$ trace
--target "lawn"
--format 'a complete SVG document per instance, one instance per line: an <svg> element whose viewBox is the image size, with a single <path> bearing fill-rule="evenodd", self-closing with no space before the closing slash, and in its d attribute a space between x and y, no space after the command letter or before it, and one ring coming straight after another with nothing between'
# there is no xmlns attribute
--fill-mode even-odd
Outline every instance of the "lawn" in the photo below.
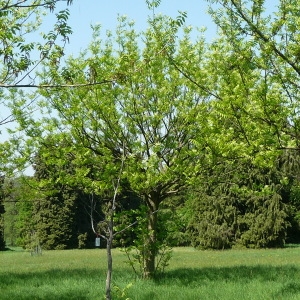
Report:
<svg viewBox="0 0 300 300"><path fill-rule="evenodd" d="M128 284L133 284L126 292L126 297L133 300L178 299L226 299L230 300L265 299L300 299L300 246L295 246L282 249L252 250L201 251L190 248L175 248L170 265L167 269L165 275L154 281L145 281L135 278L134 273L126 263L126 258L123 253L115 249L113 253L114 261L113 284L122 289ZM69 299L88 300L103 299L106 273L106 254L104 249L85 250L44 251L41 256L30 256L29 252L19 251L8 251L0 252L0 300L27 299L48 299L65 300Z"/></svg>

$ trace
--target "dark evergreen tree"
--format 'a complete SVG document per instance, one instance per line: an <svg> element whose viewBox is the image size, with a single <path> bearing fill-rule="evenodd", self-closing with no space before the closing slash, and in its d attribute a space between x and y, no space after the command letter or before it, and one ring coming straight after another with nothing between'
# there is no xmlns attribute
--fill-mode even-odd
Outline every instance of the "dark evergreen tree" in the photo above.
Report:
<svg viewBox="0 0 300 300"><path fill-rule="evenodd" d="M21 246L25 248L30 244L30 233L34 231L33 222L34 218L33 213L33 203L36 198L36 194L38 194L33 178L29 176L22 176L16 178L6 179L4 186L4 205L5 209L4 220L4 229L6 244L9 246Z"/></svg>
<svg viewBox="0 0 300 300"><path fill-rule="evenodd" d="M283 153L280 160L280 167L283 173L287 175L285 180L288 180L288 184L283 191L283 198L288 205L289 208L288 219L291 225L287 230L287 234L286 243L300 243L300 177L299 173L300 169L300 156L298 151L294 151L290 149L286 149Z"/></svg>
<svg viewBox="0 0 300 300"><path fill-rule="evenodd" d="M288 229L286 242L289 243L300 243L300 182L296 179L291 186L289 198L289 206L290 210L289 213L289 217L288 219L291 225Z"/></svg>
<svg viewBox="0 0 300 300"><path fill-rule="evenodd" d="M276 247L284 245L289 225L288 216L289 208L283 193L285 185L281 181L282 177L278 169L265 169L254 167L249 160L230 162L224 162L208 172L205 178L199 183L198 188L192 195L188 203L188 208L189 228L192 244L197 247L218 249L229 248L238 245L249 247Z"/></svg>
<svg viewBox="0 0 300 300"><path fill-rule="evenodd" d="M91 246L95 236L92 231L91 222L91 209L90 196L83 191L84 187L63 184L59 183L59 177L64 173L73 174L71 158L67 164L63 165L59 165L59 147L64 147L64 145L56 145L54 137L48 137L47 141L41 148L41 152L36 155L34 167L35 171L35 179L43 186L41 190L41 196L35 200L33 209L35 218L35 228L41 244L44 249L58 249L83 248ZM53 147L53 159L51 164L46 164L42 157L43 147ZM96 206L92 208L99 211L99 198L94 197L94 202ZM99 215L95 213L94 218L98 221Z"/></svg>

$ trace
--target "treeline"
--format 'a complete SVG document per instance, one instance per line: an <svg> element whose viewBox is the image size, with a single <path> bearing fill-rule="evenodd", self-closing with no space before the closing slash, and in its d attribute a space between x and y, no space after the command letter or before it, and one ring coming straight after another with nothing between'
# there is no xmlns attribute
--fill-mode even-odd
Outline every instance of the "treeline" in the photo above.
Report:
<svg viewBox="0 0 300 300"><path fill-rule="evenodd" d="M286 243L300 243L300 183L297 175L299 157L293 151L286 151L276 159L273 168L256 168L250 161L244 160L223 163L210 170L179 195L172 197L166 201L158 213L160 239L166 241L168 246L192 246L204 249L225 249L235 247L262 248L269 247L282 247ZM22 177L11 180L2 180L2 209L5 213L1 223L4 227L4 236L8 246L21 246L30 250L38 241L43 249L95 248L95 233L92 229L92 221L100 233L105 219L105 212L110 195L103 197L86 193L83 186L73 187L57 182L59 167L54 164L52 168L46 167L41 158L37 156L33 177ZM117 204L116 224L121 228L133 224L132 228L125 231L113 241L115 246L131 246L140 229L139 219L144 213L143 203L123 181L122 191L118 197ZM101 247L105 247L105 240L101 240ZM67 171L71 172L72 164L70 163Z"/></svg>

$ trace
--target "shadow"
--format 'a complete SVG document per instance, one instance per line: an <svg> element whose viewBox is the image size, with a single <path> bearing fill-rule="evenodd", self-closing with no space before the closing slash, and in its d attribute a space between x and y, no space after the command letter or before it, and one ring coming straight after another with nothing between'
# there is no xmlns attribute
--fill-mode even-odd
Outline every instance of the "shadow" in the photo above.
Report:
<svg viewBox="0 0 300 300"><path fill-rule="evenodd" d="M294 244L290 243L292 244L287 244L283 247L286 248L300 248L300 244Z"/></svg>
<svg viewBox="0 0 300 300"><path fill-rule="evenodd" d="M15 251L15 250L8 247L5 247L5 248L0 251Z"/></svg>
<svg viewBox="0 0 300 300"><path fill-rule="evenodd" d="M296 267L292 265L278 266L273 266L265 265L263 266L260 265L256 266L249 266L217 267L208 267L199 269L183 268L177 269L170 271L166 271L166 273L159 276L154 280L158 284L167 284L176 281L176 283L185 286L192 286L195 284L199 285L199 283L204 282L226 281L227 282L243 283L255 280L262 282L269 281L282 281L282 278L294 280L296 278L300 276L300 267Z"/></svg>
<svg viewBox="0 0 300 300"><path fill-rule="evenodd" d="M97 270L83 269L61 270L63 269L52 269L52 270L40 272L17 273L7 272L4 274L0 274L0 288L1 294L0 299L3 300L19 299L26 300L38 299L55 300L84 300L91 299L91 286L97 290L98 294L104 295L104 284L101 285L102 278L105 283L105 272ZM67 281L69 284L65 284ZM4 291L7 291L7 295Z"/></svg>
<svg viewBox="0 0 300 300"><path fill-rule="evenodd" d="M1 300L21 299L22 300L42 299L53 300L84 300L93 299L92 295L98 295L100 299L104 294L105 270L89 269L80 268L68 270L56 269L40 272L17 273L9 272L0 275L0 291L7 291L7 295L1 293ZM265 265L259 266L208 267L204 268L183 268L166 271L166 273L157 277L154 281L155 285L163 289L165 285L169 288L173 286L188 288L192 289L200 286L204 286L208 283L216 283L216 287L221 282L242 286L252 281L267 282L277 285L275 299L281 299L282 297L291 298L296 295L300 295L300 284L297 280L300 276L300 267L296 267L292 265L277 266ZM123 269L115 269L113 275L115 282L131 281L134 275L126 273ZM143 300L150 300L157 299L154 292L143 295ZM130 277L125 280L124 275ZM19 293L14 291L19 289Z"/></svg>
<svg viewBox="0 0 300 300"><path fill-rule="evenodd" d="M25 252L25 250L23 248L19 247L5 247L4 249L0 251L0 252L3 251L18 252Z"/></svg>

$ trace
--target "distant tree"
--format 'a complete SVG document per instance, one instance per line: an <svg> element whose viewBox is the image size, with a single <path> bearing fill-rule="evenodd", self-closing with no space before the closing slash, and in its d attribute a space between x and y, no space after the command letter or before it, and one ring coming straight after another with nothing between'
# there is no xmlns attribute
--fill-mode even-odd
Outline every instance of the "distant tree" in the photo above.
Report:
<svg viewBox="0 0 300 300"><path fill-rule="evenodd" d="M225 161L222 165L217 166L201 179L191 195L186 208L188 212L186 216L192 243L195 247L219 249L230 248L234 246L254 247L258 248L263 247L282 247L285 243L287 236L287 231L290 226L289 218L290 210L290 203L286 192L289 188L289 181L283 182L281 174L283 171L278 168L278 164L272 168L258 168L251 164L251 161L244 161L239 160L230 163Z"/></svg>
<svg viewBox="0 0 300 300"><path fill-rule="evenodd" d="M36 189L40 192L33 202L34 227L44 249L55 249L78 248L80 242L80 248L84 248L91 246L91 242L94 238L91 226L91 218L90 213L92 208L97 209L98 213L95 217L95 221L99 220L99 213L101 213L101 209L99 209L99 198L93 196L94 204L91 203L89 194L85 193L82 185L75 186L64 183L58 179L63 172L67 176L74 176L74 167L71 159L62 164L61 163L64 159L59 156L63 152L64 142L58 143L55 135L46 137L34 159L34 178L36 181ZM48 161L43 157L46 148L48 153Z"/></svg>
<svg viewBox="0 0 300 300"><path fill-rule="evenodd" d="M4 203L5 207L5 212L4 216L5 222L5 229L6 243L10 246L21 246L25 247L28 235L33 228L32 226L33 222L33 213L32 211L33 201L36 196L36 191L32 185L32 178L28 176L21 176L16 178L6 179L4 187L5 193Z"/></svg>

